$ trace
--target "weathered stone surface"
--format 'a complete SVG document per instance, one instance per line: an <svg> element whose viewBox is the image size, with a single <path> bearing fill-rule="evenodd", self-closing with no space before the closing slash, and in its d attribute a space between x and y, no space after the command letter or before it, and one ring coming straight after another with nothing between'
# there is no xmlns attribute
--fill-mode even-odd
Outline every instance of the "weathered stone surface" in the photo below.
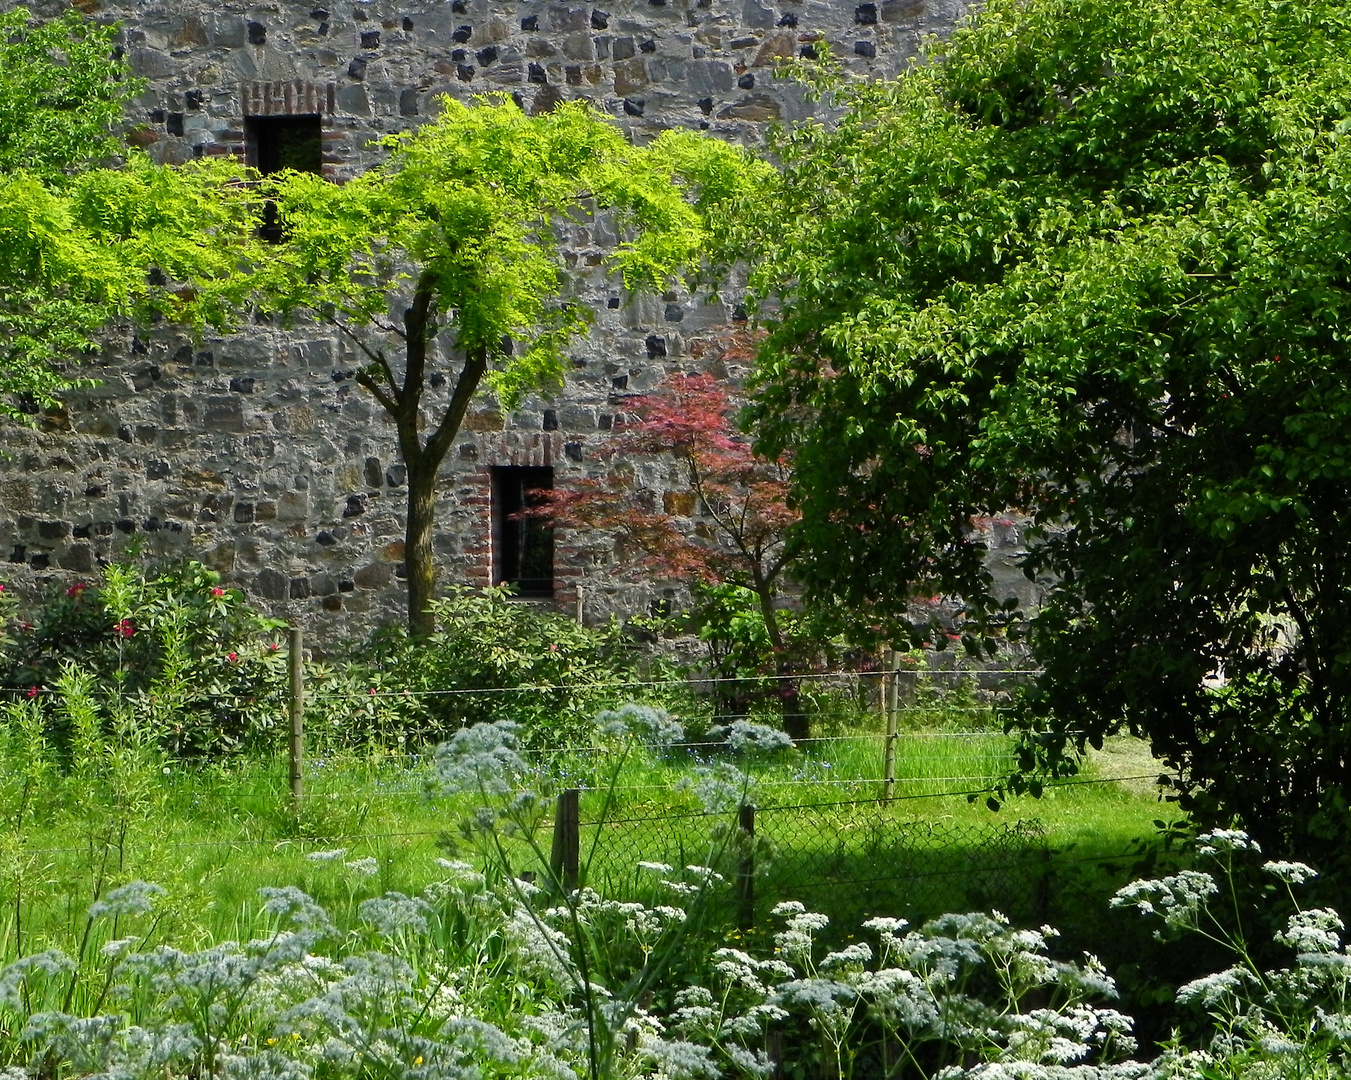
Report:
<svg viewBox="0 0 1351 1080"><path fill-rule="evenodd" d="M434 116L440 93L461 99L492 88L514 91L532 112L584 96L641 142L668 128L705 128L732 141L754 143L765 120L803 116L811 107L792 83L770 77L769 68L819 43L833 42L852 75L887 75L903 66L922 33L945 31L965 8L963 0L885 0L868 4L802 0L608 0L601 6L576 0L430 0L406 11L363 4L294 9L185 0L158 6L127 0L79 0L102 18L123 24L128 58L149 83L128 117L148 155L165 162L243 152L246 116L317 112L322 117L326 176L348 179L382 158L372 140ZM327 327L260 320L229 336L198 341L164 323L110 329L96 389L75 392L42 432L0 430L0 539L13 587L31 590L39 577L87 575L135 535L151 554L199 557L276 615L302 618L315 642L360 636L378 620L400 617L405 468L388 422L350 376L365 360ZM443 583L487 581L491 574L491 472L498 465L552 465L558 485L610 468L599 450L628 396L652 389L670 371L703 369L737 378L745 362L721 364L716 347L694 356L692 342L722 333L734 308L685 296L627 298L601 265L618 238L604 217L577 225L563 243L572 294L595 313L591 334L568 351L572 362L564 392L530 398L511 417L477 401L439 477L437 547ZM558 556L558 567L587 566L587 591L622 612L644 610L653 595L613 574L613 544L583 536ZM693 504L675 473L653 472L651 498L681 514ZM1013 559L1017 528L993 533L1000 558Z"/></svg>

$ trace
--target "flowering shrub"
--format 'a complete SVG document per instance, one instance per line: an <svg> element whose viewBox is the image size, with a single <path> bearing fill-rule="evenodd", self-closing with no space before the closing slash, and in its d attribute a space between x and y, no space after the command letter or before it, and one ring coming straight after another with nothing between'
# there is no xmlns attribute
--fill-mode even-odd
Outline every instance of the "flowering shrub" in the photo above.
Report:
<svg viewBox="0 0 1351 1080"><path fill-rule="evenodd" d="M80 582L48 594L26 621L0 607L6 623L0 638L0 685L27 696L45 719L48 732L58 745L67 746L76 725L70 703L61 693L64 678L77 671L94 680L89 702L108 731L118 722L132 723L171 755L191 755L258 744L277 725L284 710L285 655L277 640L283 624L255 613L239 590L222 588L218 574L193 561L150 573L128 564L111 564L97 582Z"/></svg>

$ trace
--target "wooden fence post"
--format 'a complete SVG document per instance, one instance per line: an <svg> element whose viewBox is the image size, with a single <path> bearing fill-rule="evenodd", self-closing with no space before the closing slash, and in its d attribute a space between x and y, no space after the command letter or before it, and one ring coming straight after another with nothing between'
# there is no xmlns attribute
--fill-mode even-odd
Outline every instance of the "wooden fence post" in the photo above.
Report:
<svg viewBox="0 0 1351 1080"><path fill-rule="evenodd" d="M558 795L550 861L550 868L553 879L569 892L577 887L579 874L580 823L579 806L579 789L571 788L563 791Z"/></svg>
<svg viewBox="0 0 1351 1080"><path fill-rule="evenodd" d="M289 743L290 787L293 800L298 807L303 796L304 754L303 728L304 710L303 631L299 625L291 625L288 630L289 666L289 709L290 731Z"/></svg>
<svg viewBox="0 0 1351 1080"><path fill-rule="evenodd" d="M885 674L883 687L885 700L886 728L886 739L884 749L884 784L883 795L884 801L890 801L893 796L896 764L896 746L898 735L898 718L900 673L899 668L899 653L893 649L890 653L888 668Z"/></svg>
<svg viewBox="0 0 1351 1080"><path fill-rule="evenodd" d="M754 844L756 807L752 804L742 804L739 813L739 824L745 849L738 872L737 886L739 902L739 912L738 925L740 930L748 930L754 927L755 919L755 900L754 879L755 871Z"/></svg>

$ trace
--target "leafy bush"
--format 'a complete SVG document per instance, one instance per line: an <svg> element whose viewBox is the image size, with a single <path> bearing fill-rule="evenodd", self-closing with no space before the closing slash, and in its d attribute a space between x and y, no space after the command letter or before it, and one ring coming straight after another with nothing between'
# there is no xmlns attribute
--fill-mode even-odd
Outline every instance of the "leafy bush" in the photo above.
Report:
<svg viewBox="0 0 1351 1080"><path fill-rule="evenodd" d="M520 723L526 741L533 746L588 745L593 735L593 717L598 709L633 697L639 677L632 647L615 622L599 629L584 628L564 616L514 601L506 588L488 588L478 592L457 587L445 598L432 603L437 629L428 639L412 639L400 628L386 628L355 659L350 678L375 690L397 679L397 690L407 696L385 703L391 714L385 719L400 729L385 734L424 744L448 737L464 725L502 720Z"/></svg>
<svg viewBox="0 0 1351 1080"><path fill-rule="evenodd" d="M100 580L48 592L27 619L17 617L14 601L7 599L0 639L0 687L39 710L55 743L68 752L75 728L67 686L72 675L86 676L92 684L84 703L97 714L102 730L111 730L115 722L133 722L174 756L189 756L259 744L275 730L284 714L285 656L277 637L284 624L261 615L248 606L241 590L221 587L219 575L197 562L184 562L152 572L123 562L106 567Z"/></svg>

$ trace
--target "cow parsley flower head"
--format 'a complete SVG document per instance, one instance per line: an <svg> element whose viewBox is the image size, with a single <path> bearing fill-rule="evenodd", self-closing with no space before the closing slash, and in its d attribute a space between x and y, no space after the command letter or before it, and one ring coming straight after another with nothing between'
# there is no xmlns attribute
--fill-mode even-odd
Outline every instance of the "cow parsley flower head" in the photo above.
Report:
<svg viewBox="0 0 1351 1080"><path fill-rule="evenodd" d="M1200 910L1210 898L1218 893L1218 886L1210 875L1199 871L1185 870L1162 879L1136 881L1120 889L1111 900L1112 907L1134 907L1145 914L1159 914L1169 926L1187 927L1194 926Z"/></svg>
<svg viewBox="0 0 1351 1080"><path fill-rule="evenodd" d="M352 873L362 877L370 877L376 875L379 871L379 862L373 857L369 856L344 862L344 867Z"/></svg>
<svg viewBox="0 0 1351 1080"><path fill-rule="evenodd" d="M1211 856L1247 850L1260 854L1261 849L1258 843L1241 830L1214 829L1201 834L1197 839L1199 844L1198 850L1200 854Z"/></svg>
<svg viewBox="0 0 1351 1080"><path fill-rule="evenodd" d="M518 724L503 720L472 725L459 729L450 740L438 746L435 752L434 765L439 786L447 793L477 793L500 796L511 793L532 771L519 753Z"/></svg>
<svg viewBox="0 0 1351 1080"><path fill-rule="evenodd" d="M359 905L358 912L361 919L375 927L378 933L385 937L394 937L406 930L424 934L428 928L428 916L433 909L424 901L398 892L390 892L383 896L366 900Z"/></svg>
<svg viewBox="0 0 1351 1080"><path fill-rule="evenodd" d="M717 761L711 765L697 766L692 775L682 778L676 786L678 790L692 790L706 812L712 814L729 812L737 809L747 800L754 785L754 781L729 761Z"/></svg>
<svg viewBox="0 0 1351 1080"><path fill-rule="evenodd" d="M1303 884L1318 877L1318 872L1306 864L1300 862L1278 861L1268 861L1263 865L1263 869L1289 884L1296 885Z"/></svg>
<svg viewBox="0 0 1351 1080"><path fill-rule="evenodd" d="M1293 948L1299 952L1311 954L1336 952L1341 944L1341 932L1345 927L1338 913L1331 909L1311 909L1303 912L1297 912L1290 917L1285 931L1276 935L1276 940Z"/></svg>
<svg viewBox="0 0 1351 1080"><path fill-rule="evenodd" d="M329 862L338 860L347 854L348 848L338 848L326 850L314 851L307 853L305 857L308 861L317 862Z"/></svg>
<svg viewBox="0 0 1351 1080"><path fill-rule="evenodd" d="M791 738L782 730L747 720L736 720L727 725L720 725L710 729L708 735L712 738L723 740L733 752L771 752L783 749L790 749L793 745Z"/></svg>
<svg viewBox="0 0 1351 1080"><path fill-rule="evenodd" d="M665 750L685 739L684 727L663 709L653 706L628 703L615 710L602 711L595 719L603 736L619 739L632 739L655 750Z"/></svg>
<svg viewBox="0 0 1351 1080"><path fill-rule="evenodd" d="M147 913L152 910L154 901L158 898L167 895L165 889L155 884L137 880L112 890L89 907L88 917L92 920L102 917L119 917Z"/></svg>
<svg viewBox="0 0 1351 1080"><path fill-rule="evenodd" d="M303 891L293 886L259 888L259 893L264 899L263 912L291 920L297 926L325 933L333 931L333 925L325 909Z"/></svg>

